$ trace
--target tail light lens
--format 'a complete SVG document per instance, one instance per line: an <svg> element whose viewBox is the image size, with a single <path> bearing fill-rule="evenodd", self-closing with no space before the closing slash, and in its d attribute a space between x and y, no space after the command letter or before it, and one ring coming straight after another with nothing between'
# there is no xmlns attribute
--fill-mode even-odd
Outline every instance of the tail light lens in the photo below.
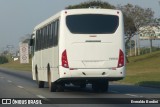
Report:
<svg viewBox="0 0 160 107"><path fill-rule="evenodd" d="M62 59L61 57L62 62L62 66L65 68L69 68L67 56L67 53L65 49L62 54Z"/></svg>
<svg viewBox="0 0 160 107"><path fill-rule="evenodd" d="M118 67L117 65L118 68L123 67L125 62L124 63L125 59L124 57L125 57L123 52L120 48L119 54Z"/></svg>

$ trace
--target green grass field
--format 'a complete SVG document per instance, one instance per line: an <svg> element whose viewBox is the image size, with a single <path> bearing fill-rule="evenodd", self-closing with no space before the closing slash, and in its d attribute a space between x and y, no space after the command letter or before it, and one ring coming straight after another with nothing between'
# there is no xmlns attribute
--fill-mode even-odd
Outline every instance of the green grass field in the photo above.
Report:
<svg viewBox="0 0 160 107"><path fill-rule="evenodd" d="M149 53L151 54L146 54L141 56L131 57L129 59L129 63L127 64L126 71L126 78L123 80L119 82L121 82L133 84L142 85L147 85L145 86L149 85L160 86L160 51L156 51L158 52Z"/></svg>
<svg viewBox="0 0 160 107"><path fill-rule="evenodd" d="M122 80L117 82L132 84L141 85L147 85L160 86L160 51L159 51L139 56L133 57L129 57L129 63L127 63L126 72L126 77ZM31 61L30 59L30 64L20 64L19 61L14 62L12 61L9 63L0 65L0 67L12 69L16 70L27 71L31 71Z"/></svg>

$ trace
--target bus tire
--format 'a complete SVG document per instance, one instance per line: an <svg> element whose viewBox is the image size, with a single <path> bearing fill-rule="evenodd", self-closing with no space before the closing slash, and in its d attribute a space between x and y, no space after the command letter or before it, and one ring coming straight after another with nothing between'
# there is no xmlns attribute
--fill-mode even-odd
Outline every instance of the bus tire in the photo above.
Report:
<svg viewBox="0 0 160 107"><path fill-rule="evenodd" d="M82 83L81 85L80 83L80 88L86 88L86 83Z"/></svg>
<svg viewBox="0 0 160 107"><path fill-rule="evenodd" d="M100 84L100 89L101 87L100 92L108 92L109 84L109 82L108 81L104 81L104 83Z"/></svg>
<svg viewBox="0 0 160 107"><path fill-rule="evenodd" d="M49 87L50 92L63 92L64 90L64 89L63 85L55 83L56 82L52 82L51 85L50 89Z"/></svg>
<svg viewBox="0 0 160 107"><path fill-rule="evenodd" d="M52 92L56 92L57 88L57 84L56 83L51 81L51 73L49 65L48 66L47 70L48 68L48 83L49 91Z"/></svg>
<svg viewBox="0 0 160 107"><path fill-rule="evenodd" d="M57 84L56 91L57 92L63 92L64 90L64 88L62 84Z"/></svg>
<svg viewBox="0 0 160 107"><path fill-rule="evenodd" d="M51 83L51 75L49 67L48 70L48 83L49 91L51 92L55 92L55 87L56 87L52 81Z"/></svg>
<svg viewBox="0 0 160 107"><path fill-rule="evenodd" d="M51 82L51 86L49 88L50 92L56 92L57 86L54 82Z"/></svg>
<svg viewBox="0 0 160 107"><path fill-rule="evenodd" d="M108 92L109 84L109 82L105 80L100 80L92 83L92 88L94 92Z"/></svg>
<svg viewBox="0 0 160 107"><path fill-rule="evenodd" d="M38 72L36 70L36 81L37 83L39 88L44 88L44 81L40 81L38 77Z"/></svg>
<svg viewBox="0 0 160 107"><path fill-rule="evenodd" d="M98 92L99 91L99 87L95 82L93 83L92 84L92 88L94 92Z"/></svg>

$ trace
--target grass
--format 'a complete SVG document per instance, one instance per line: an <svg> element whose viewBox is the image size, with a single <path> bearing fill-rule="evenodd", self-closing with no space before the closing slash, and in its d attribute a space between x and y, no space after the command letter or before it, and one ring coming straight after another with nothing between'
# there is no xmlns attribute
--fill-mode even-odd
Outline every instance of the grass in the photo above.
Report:
<svg viewBox="0 0 160 107"><path fill-rule="evenodd" d="M31 71L31 59L28 64L20 64L20 63L19 59L18 61L10 61L10 62L5 64L1 64L0 67L5 68L16 70L25 71Z"/></svg>
<svg viewBox="0 0 160 107"><path fill-rule="evenodd" d="M119 81L119 82L123 83L140 85L149 86L160 86L160 51L159 51L139 56L133 57L129 57L129 63L127 63L126 72L126 76L123 80ZM5 64L0 65L0 67L2 67L17 70L27 71L31 71L31 59L29 64L20 64L19 61L13 62L14 61L9 62L11 63Z"/></svg>
<svg viewBox="0 0 160 107"><path fill-rule="evenodd" d="M124 80L120 81L120 82L132 84L141 85L152 85L157 86L159 85L160 87L160 51L156 51L158 52L149 53L151 54L146 54L141 56L131 57L129 59L129 63L127 64L126 71L126 78Z"/></svg>

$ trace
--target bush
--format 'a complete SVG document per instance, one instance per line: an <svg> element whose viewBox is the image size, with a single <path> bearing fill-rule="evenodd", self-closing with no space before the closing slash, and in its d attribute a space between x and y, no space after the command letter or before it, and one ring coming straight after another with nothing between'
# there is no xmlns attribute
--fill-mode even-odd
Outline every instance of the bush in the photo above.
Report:
<svg viewBox="0 0 160 107"><path fill-rule="evenodd" d="M0 64L8 63L9 62L7 58L4 56L0 56Z"/></svg>

